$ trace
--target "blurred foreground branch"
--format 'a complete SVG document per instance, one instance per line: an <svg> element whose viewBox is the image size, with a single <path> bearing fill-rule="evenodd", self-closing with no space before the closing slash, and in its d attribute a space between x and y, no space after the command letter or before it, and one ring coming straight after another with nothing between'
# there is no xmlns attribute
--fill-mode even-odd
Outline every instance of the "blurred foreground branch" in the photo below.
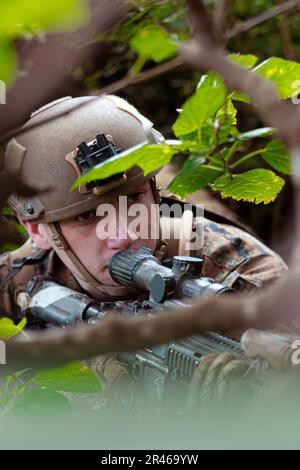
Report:
<svg viewBox="0 0 300 470"><path fill-rule="evenodd" d="M298 306L300 302L299 287L299 257L296 256L295 265L288 276L277 285L265 290L254 296L211 297L194 301L189 308L156 315L151 318L139 318L127 320L117 317L105 320L96 325L80 325L64 330L51 330L44 333L32 333L30 342L20 337L8 342L8 364L16 363L28 366L36 364L55 363L76 358L86 358L110 352L130 351L160 344L170 340L209 330L229 331L235 328L243 329L253 326L260 328L274 327L280 323L294 327L298 320ZM299 107L280 101L273 85L265 79L226 59L226 53L217 46L211 33L212 29L203 1L197 0L187 0L194 28L196 39L183 44L180 49L180 57L183 62L200 71L213 70L222 75L229 88L246 93L257 106L255 110L267 124L277 128L279 136L283 139L290 150L294 160L297 214L300 221L300 114ZM294 237L297 242L295 255L299 246L300 223Z"/></svg>

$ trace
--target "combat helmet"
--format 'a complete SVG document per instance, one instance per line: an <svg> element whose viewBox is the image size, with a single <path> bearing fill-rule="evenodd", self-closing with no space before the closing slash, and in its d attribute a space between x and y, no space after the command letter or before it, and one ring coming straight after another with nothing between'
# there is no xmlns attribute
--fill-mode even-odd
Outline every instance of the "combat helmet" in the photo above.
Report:
<svg viewBox="0 0 300 470"><path fill-rule="evenodd" d="M91 293L104 292L117 297L126 294L127 288L102 286L83 265L68 245L59 228L59 221L71 217L75 217L99 206L100 202L107 202L114 196L127 193L149 180L156 202L160 201L155 182L155 175L159 170L147 175L137 166L108 179L89 183L74 190L70 190L75 180L94 166L116 155L120 152L129 150L144 142L155 143L164 143L163 136L153 128L153 124L124 99L113 95L104 95L99 97L92 96L75 98L67 97L48 104L34 113L22 129L22 133L8 143L5 155L5 169L10 170L19 170L25 183L32 184L42 183L48 190L35 196L26 198L13 194L9 199L9 203L21 220L26 220L32 223L40 223L48 241L83 288ZM166 244L159 235L154 253L161 258L166 250Z"/></svg>

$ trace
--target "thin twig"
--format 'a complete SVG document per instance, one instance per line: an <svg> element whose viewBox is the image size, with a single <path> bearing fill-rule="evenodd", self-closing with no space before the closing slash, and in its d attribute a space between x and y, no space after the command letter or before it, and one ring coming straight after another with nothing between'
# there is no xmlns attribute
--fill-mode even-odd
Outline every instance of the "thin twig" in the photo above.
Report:
<svg viewBox="0 0 300 470"><path fill-rule="evenodd" d="M289 0L282 5L274 7L273 9L264 12L259 15L252 18L244 22L238 24L224 34L224 38L226 41L232 39L238 35L247 31L275 17L281 15L286 14L296 9L300 8L300 0Z"/></svg>
<svg viewBox="0 0 300 470"><path fill-rule="evenodd" d="M129 86L131 86L150 80L157 78L157 77L174 70L178 68L183 65L182 61L178 56L176 58L154 67L148 70L141 72L135 76L127 76L105 87L101 88L100 92L91 92L91 94L98 94L96 95L115 93Z"/></svg>
<svg viewBox="0 0 300 470"><path fill-rule="evenodd" d="M127 76L113 83L98 90L91 91L91 94L116 93L128 87L154 79L166 73L170 72L184 66L184 64L179 56L160 65L155 66L148 70L144 71L133 77ZM283 5L274 8L237 25L233 28L225 32L223 36L223 40L227 41L234 38L256 26L265 22L279 15L287 14L293 10L300 6L300 0L291 0Z"/></svg>
<svg viewBox="0 0 300 470"><path fill-rule="evenodd" d="M289 25L287 17L283 15L280 15L279 19L279 23L280 33L283 45L284 53L285 58L289 60L294 60L295 56L289 31ZM276 0L279 5L282 5L284 2L284 0Z"/></svg>

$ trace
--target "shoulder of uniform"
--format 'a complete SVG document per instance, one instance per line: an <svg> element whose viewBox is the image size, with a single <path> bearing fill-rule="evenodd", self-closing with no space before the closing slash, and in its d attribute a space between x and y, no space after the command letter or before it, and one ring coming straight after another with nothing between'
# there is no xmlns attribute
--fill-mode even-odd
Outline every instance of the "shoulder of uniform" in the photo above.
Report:
<svg viewBox="0 0 300 470"><path fill-rule="evenodd" d="M252 260L264 259L269 260L268 263L274 263L283 270L286 269L286 265L277 253L274 252L258 239L246 232L236 227L229 225L215 223L205 219L204 222L204 236L203 255L213 259L213 262L221 266L226 266L228 270L234 269L241 264L244 264Z"/></svg>
<svg viewBox="0 0 300 470"><path fill-rule="evenodd" d="M220 224L205 218L204 221L204 244L212 250L217 249L222 246L232 247L235 253L240 253L243 257L254 254L253 249L257 254L261 254L263 255L273 253L270 249L254 236L243 230L235 226L227 224Z"/></svg>
<svg viewBox="0 0 300 470"><path fill-rule="evenodd" d="M239 217L231 218L220 213L215 211L213 212L204 208L202 204L193 203L180 200L178 197L172 197L164 195L161 199L161 204L166 204L167 206L171 206L174 204L179 204L183 210L187 209L192 210L194 217L198 217L203 215L207 220L213 223L220 224L221 226L225 225L229 225L233 227L236 227L246 232L256 236L252 228L238 218Z"/></svg>

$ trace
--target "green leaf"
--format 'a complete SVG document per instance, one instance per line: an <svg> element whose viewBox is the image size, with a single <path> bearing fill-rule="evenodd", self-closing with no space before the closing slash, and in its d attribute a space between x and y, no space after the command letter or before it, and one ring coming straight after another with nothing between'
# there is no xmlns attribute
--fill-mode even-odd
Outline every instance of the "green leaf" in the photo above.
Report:
<svg viewBox="0 0 300 470"><path fill-rule="evenodd" d="M22 37L27 32L35 33L43 31L56 31L77 26L88 17L87 1L83 0L44 0L40 3L35 0L15 0L13 1L1 2L0 29L0 80L4 82L7 88L14 80L17 70L17 55L13 45L12 40L18 37Z"/></svg>
<svg viewBox="0 0 300 470"><path fill-rule="evenodd" d="M250 99L245 94L240 92L234 91L228 96L233 100L240 101L246 103L250 103Z"/></svg>
<svg viewBox="0 0 300 470"><path fill-rule="evenodd" d="M12 319L4 317L5 318L0 318L0 339L9 339L15 336L21 332L24 328L27 322L26 318L24 317L16 326L12 320Z"/></svg>
<svg viewBox="0 0 300 470"><path fill-rule="evenodd" d="M0 213L5 216L13 216L14 214L14 213L11 207L7 204L5 205L0 209Z"/></svg>
<svg viewBox="0 0 300 470"><path fill-rule="evenodd" d="M256 138L262 138L267 137L271 135L275 132L275 129L274 128L266 127L264 128L254 129L254 130L243 133L241 133L237 136L237 140L243 141L247 141Z"/></svg>
<svg viewBox="0 0 300 470"><path fill-rule="evenodd" d="M130 41L130 45L133 51L145 58L150 59L158 63L170 58L176 55L177 51L177 41L172 38L168 36L167 32L162 28L154 26L149 26L151 27L141 29Z"/></svg>
<svg viewBox="0 0 300 470"><path fill-rule="evenodd" d="M272 81L276 86L278 90L281 99L289 98L293 97L300 88L300 64L295 62L279 58L274 57L265 61L257 66L252 70L266 78Z"/></svg>
<svg viewBox="0 0 300 470"><path fill-rule="evenodd" d="M2 35L13 38L20 35L29 30L52 30L54 31L75 26L88 18L88 13L87 2L83 0L44 0L40 3L35 0L15 0L10 2L1 2L0 30Z"/></svg>
<svg viewBox="0 0 300 470"><path fill-rule="evenodd" d="M42 389L33 389L26 393L22 399L18 401L12 414L17 417L22 416L26 416L30 417L40 415L44 415L50 412L53 413L64 413L69 414L71 411L71 406L68 400L65 396L58 392L50 390Z"/></svg>
<svg viewBox="0 0 300 470"><path fill-rule="evenodd" d="M209 86L201 86L192 97L187 100L183 106L182 111L173 126L174 133L179 138L194 131L197 131L199 144L202 140L202 128L204 124L209 118L213 118L217 112L225 103L226 91L225 87L221 84L216 88Z"/></svg>
<svg viewBox="0 0 300 470"><path fill-rule="evenodd" d="M126 171L136 165L140 166L143 170L145 175L168 163L171 159L176 150L167 145L150 145L146 144L144 145L138 145L134 150L130 149L121 153L94 168L85 175L76 180L71 189L75 188L82 184L95 180L101 179L105 179L115 174Z"/></svg>
<svg viewBox="0 0 300 470"><path fill-rule="evenodd" d="M223 79L221 76L214 72L211 71L201 77L197 86L197 89L202 88L212 88L216 90L216 91L220 89L224 88Z"/></svg>
<svg viewBox="0 0 300 470"><path fill-rule="evenodd" d="M228 55L228 59L229 59L238 64L247 68L252 68L257 63L258 59L256 56L252 55L244 55L236 53ZM250 101L248 97L244 94L240 92L234 91L229 96L232 100L243 101L241 102L249 103Z"/></svg>
<svg viewBox="0 0 300 470"><path fill-rule="evenodd" d="M184 164L182 168L170 184L169 184L167 189L171 192L178 195L182 198L205 187L210 183L220 176L220 174L224 173L224 167L221 161L218 157L213 157L207 165L204 165L205 160L203 157L194 155L189 157Z"/></svg>
<svg viewBox="0 0 300 470"><path fill-rule="evenodd" d="M269 143L261 154L261 155L266 162L278 171L285 174L292 174L291 162L288 150L286 148L282 142L278 140L274 140Z"/></svg>
<svg viewBox="0 0 300 470"><path fill-rule="evenodd" d="M33 380L34 384L47 388L47 390L67 391L81 393L93 393L100 392L101 388L99 382L93 372L81 361L74 361L62 367L37 371Z"/></svg>
<svg viewBox="0 0 300 470"><path fill-rule="evenodd" d="M16 229L22 236L25 240L27 240L29 236L29 235L27 231L23 225L19 223L16 223L15 225Z"/></svg>
<svg viewBox="0 0 300 470"><path fill-rule="evenodd" d="M237 53L233 53L233 54L228 55L228 59L229 59L234 62L247 68L251 68L254 67L258 60L258 59L256 56L252 55L245 55Z"/></svg>
<svg viewBox="0 0 300 470"><path fill-rule="evenodd" d="M202 142L200 146L198 144L198 150L204 150L208 153L214 150L216 146L217 142L217 132L218 134L218 145L228 142L235 133L238 132L235 126L237 122L236 117L237 111L233 104L230 98L223 107L219 109L214 119L209 118L203 126L202 133ZM218 132L215 126L218 125Z"/></svg>
<svg viewBox="0 0 300 470"><path fill-rule="evenodd" d="M7 39L0 36L0 81L4 82L1 88L0 93L0 104L3 103L2 93L6 92L5 88L12 83L15 78L17 69L17 60L15 51L13 47Z"/></svg>
<svg viewBox="0 0 300 470"><path fill-rule="evenodd" d="M11 242L7 242L2 245L1 246L1 252L8 252L13 251L19 248L19 245L16 243Z"/></svg>
<svg viewBox="0 0 300 470"><path fill-rule="evenodd" d="M220 191L222 197L225 198L230 197L236 200L241 200L251 202L257 204L262 203L267 204L275 200L275 199L285 184L284 180L276 175L271 170L259 169L255 169L239 174L235 175L231 178L228 174L219 177L211 186L213 190Z"/></svg>
<svg viewBox="0 0 300 470"><path fill-rule="evenodd" d="M225 105L220 109L216 115L216 117L222 124L222 122L226 123L227 127L229 124L230 126L238 124L237 123L237 118L236 120L237 111L231 99L228 99Z"/></svg>

